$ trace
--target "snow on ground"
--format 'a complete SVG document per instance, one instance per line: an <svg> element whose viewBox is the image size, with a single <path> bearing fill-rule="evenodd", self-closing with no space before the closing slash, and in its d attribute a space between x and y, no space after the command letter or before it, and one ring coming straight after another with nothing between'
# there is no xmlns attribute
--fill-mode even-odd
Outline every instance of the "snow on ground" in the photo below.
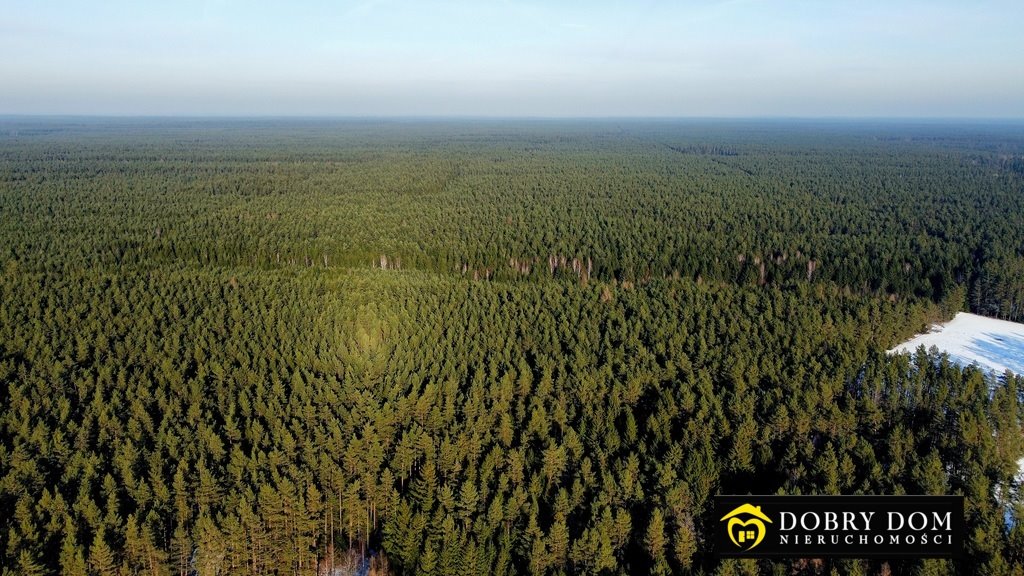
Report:
<svg viewBox="0 0 1024 576"><path fill-rule="evenodd" d="M1024 324L990 318L968 313L958 313L950 322L933 325L929 333L918 335L887 352L892 353L914 353L921 344L928 350L933 346L949 355L951 361L966 366L975 363L984 370L998 376L1009 370L1019 375L1024 375ZM1018 482L1024 484L1024 458L1018 461Z"/></svg>
<svg viewBox="0 0 1024 576"><path fill-rule="evenodd" d="M965 366L976 363L987 372L992 370L999 376L1007 369L1017 374L1024 374L1024 324L990 318L968 313L958 313L950 322L933 325L930 332L919 335L889 351L891 353L912 353L923 344L927 350L934 346L949 355L951 361Z"/></svg>

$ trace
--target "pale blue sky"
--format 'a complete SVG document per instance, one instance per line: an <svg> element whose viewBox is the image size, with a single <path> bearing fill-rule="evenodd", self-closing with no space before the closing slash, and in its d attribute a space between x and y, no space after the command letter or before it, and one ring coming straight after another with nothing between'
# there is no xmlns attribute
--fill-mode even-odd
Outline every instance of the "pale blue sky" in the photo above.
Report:
<svg viewBox="0 0 1024 576"><path fill-rule="evenodd" d="M1024 117L1024 0L838 1L681 0L674 2L365 0L356 2L231 0L124 1L0 0L0 114L235 115L685 116L831 116Z"/></svg>

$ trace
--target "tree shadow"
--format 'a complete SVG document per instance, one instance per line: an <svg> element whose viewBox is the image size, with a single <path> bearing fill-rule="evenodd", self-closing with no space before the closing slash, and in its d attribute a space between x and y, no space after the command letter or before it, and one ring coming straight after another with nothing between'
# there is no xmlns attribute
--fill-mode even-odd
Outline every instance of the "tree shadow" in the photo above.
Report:
<svg viewBox="0 0 1024 576"><path fill-rule="evenodd" d="M1024 375L1024 337L1016 335L1010 335L987 332L978 337L973 338L965 348L969 351L998 364L1005 366L1018 375Z"/></svg>

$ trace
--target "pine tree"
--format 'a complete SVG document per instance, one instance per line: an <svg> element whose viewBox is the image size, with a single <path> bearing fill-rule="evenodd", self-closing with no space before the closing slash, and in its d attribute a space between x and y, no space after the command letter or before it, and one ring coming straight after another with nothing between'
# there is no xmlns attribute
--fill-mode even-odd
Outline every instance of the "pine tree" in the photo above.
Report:
<svg viewBox="0 0 1024 576"><path fill-rule="evenodd" d="M664 555L666 544L664 515L660 508L655 508L653 511L645 533L644 542L644 546L651 558L656 571L660 572L663 571L660 567L665 564L665 555Z"/></svg>
<svg viewBox="0 0 1024 576"><path fill-rule="evenodd" d="M69 532L65 536L62 542L59 561L61 573L67 576L86 576L87 572L83 550L78 544L73 536L73 532Z"/></svg>
<svg viewBox="0 0 1024 576"><path fill-rule="evenodd" d="M418 569L417 573L423 576L434 576L437 565L438 557L434 545L431 541L428 541L419 557Z"/></svg>
<svg viewBox="0 0 1024 576"><path fill-rule="evenodd" d="M18 573L22 576L41 576L46 573L46 570L30 552L26 550L22 550L19 554L17 563L18 569Z"/></svg>
<svg viewBox="0 0 1024 576"><path fill-rule="evenodd" d="M97 532L89 549L89 565L91 566L93 573L99 576L115 576L117 571L117 564L112 551L107 544L103 532Z"/></svg>
<svg viewBox="0 0 1024 576"><path fill-rule="evenodd" d="M568 557L569 545L569 533L567 528L565 515L559 511L556 515L548 533L547 544L547 548L550 559L549 564L559 568L563 567Z"/></svg>

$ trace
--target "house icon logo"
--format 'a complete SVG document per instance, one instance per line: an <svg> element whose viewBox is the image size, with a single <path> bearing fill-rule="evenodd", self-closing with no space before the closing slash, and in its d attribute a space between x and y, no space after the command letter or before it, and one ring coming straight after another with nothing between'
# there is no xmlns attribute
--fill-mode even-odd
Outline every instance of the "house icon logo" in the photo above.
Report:
<svg viewBox="0 0 1024 576"><path fill-rule="evenodd" d="M768 516L763 513L760 506L753 506L748 503L735 508L719 520L726 523L726 529L730 540L738 547L746 551L751 550L762 542L766 534L766 528L765 523L772 523Z"/></svg>

